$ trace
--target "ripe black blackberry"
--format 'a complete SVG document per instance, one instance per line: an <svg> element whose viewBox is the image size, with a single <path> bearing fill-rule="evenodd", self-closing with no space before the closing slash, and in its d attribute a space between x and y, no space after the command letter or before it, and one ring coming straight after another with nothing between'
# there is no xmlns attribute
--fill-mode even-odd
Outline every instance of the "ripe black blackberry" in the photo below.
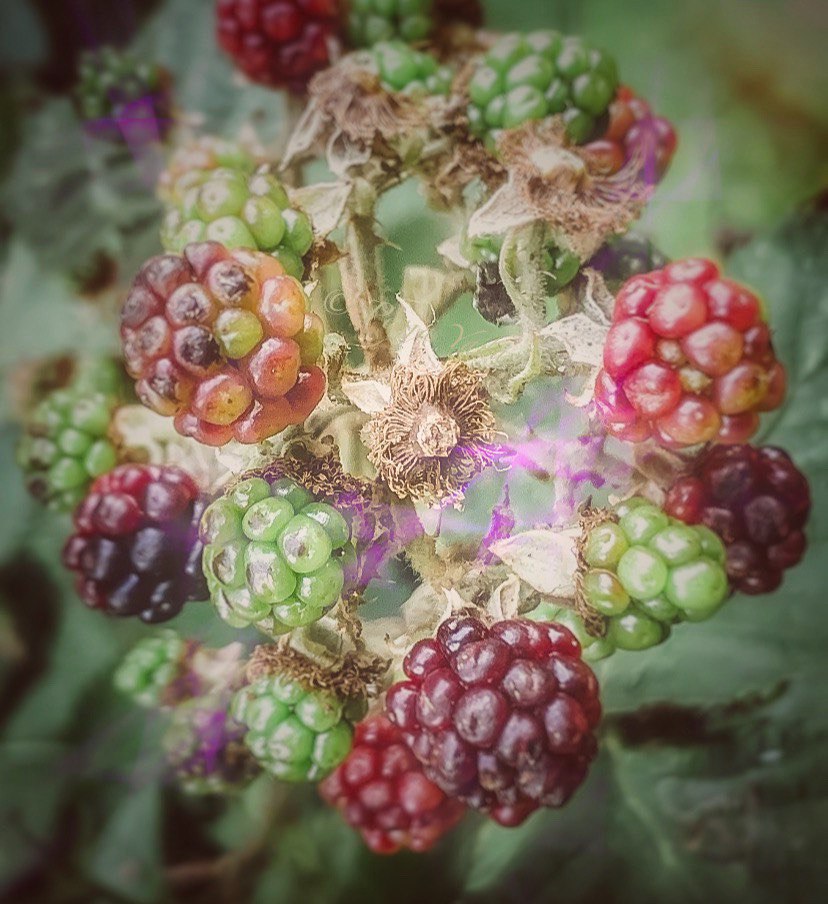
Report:
<svg viewBox="0 0 828 904"><path fill-rule="evenodd" d="M63 563L75 573L78 593L88 606L119 616L136 616L146 623L164 622L176 616L187 601L207 599L208 594L201 567L202 547L198 537L198 524L205 504L193 479L184 471L171 466L123 465L96 480L74 515L75 531L64 548Z"/></svg>

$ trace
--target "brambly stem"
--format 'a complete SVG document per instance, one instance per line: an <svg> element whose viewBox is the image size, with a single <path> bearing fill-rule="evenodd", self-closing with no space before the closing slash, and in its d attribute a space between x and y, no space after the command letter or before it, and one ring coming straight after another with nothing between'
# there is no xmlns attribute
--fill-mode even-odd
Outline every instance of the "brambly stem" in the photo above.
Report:
<svg viewBox="0 0 828 904"><path fill-rule="evenodd" d="M393 359L391 345L381 315L381 310L387 296L381 257L382 242L374 230L377 191L366 181L361 179L355 186L350 203L349 215L345 228L345 256L339 264L346 308L371 371L377 371L390 367Z"/></svg>

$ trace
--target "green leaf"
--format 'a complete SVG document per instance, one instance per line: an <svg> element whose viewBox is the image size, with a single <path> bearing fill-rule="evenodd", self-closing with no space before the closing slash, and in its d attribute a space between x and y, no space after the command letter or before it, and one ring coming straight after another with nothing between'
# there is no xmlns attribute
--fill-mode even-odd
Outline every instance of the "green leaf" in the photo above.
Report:
<svg viewBox="0 0 828 904"><path fill-rule="evenodd" d="M152 146L129 148L86 137L68 99L46 101L36 114L26 119L16 162L2 194L6 213L19 236L37 251L39 265L75 274L89 266L99 252L116 258L121 273L131 275L143 259L161 250L158 236L161 208L154 196L154 182L161 165L160 148Z"/></svg>
<svg viewBox="0 0 828 904"><path fill-rule="evenodd" d="M87 868L88 875L99 885L135 902L154 902L159 900L163 884L160 833L161 791L158 785L147 785L124 796L121 802L105 826L98 842L91 855Z"/></svg>

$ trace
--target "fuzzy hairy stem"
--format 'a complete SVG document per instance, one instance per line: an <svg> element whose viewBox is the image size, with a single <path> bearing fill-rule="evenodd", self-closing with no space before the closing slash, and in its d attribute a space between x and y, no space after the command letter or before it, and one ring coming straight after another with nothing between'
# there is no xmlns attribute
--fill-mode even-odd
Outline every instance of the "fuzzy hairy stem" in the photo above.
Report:
<svg viewBox="0 0 828 904"><path fill-rule="evenodd" d="M354 189L348 221L345 228L345 256L339 264L347 312L355 329L367 363L372 371L390 367L393 357L390 343L380 312L385 300L385 283L381 259L381 242L374 229L377 194L368 183L362 182Z"/></svg>

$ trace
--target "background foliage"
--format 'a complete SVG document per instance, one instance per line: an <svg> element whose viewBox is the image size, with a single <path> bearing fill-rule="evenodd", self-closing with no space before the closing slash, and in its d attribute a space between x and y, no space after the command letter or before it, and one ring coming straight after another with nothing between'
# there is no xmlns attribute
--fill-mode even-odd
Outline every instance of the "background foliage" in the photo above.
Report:
<svg viewBox="0 0 828 904"><path fill-rule="evenodd" d="M607 712L602 752L587 784L564 811L536 815L516 831L471 819L431 856L375 859L310 790L283 793L259 783L228 803L184 800L162 784L155 724L116 698L109 685L112 666L143 629L103 619L79 605L57 561L68 524L40 510L26 497L14 464L16 375L22 360L63 351L114 348L117 288L81 296L78 288L102 252L117 259L120 285L155 247L158 211L150 188L159 159L95 145L83 137L62 94L77 46L137 30L137 46L174 71L177 102L207 128L232 137L248 122L272 143L284 136L286 105L279 95L241 84L213 47L211 5L207 0L120 3L6 0L0 32L0 318L0 361L6 390L0 410L0 865L0 895L16 902L219 900L346 902L436 901L814 901L828 894L823 837L828 824L825 591L828 555L828 258L828 204L811 201L825 183L828 124L826 71L822 59L825 10L819 3L744 0L686 3L599 0L486 1L492 27L525 29L545 25L585 34L617 55L624 78L678 125L681 147L641 226L671 256L705 252L725 257L728 272L754 285L768 300L780 355L793 375L790 401L765 437L789 449L811 480L816 502L807 557L775 596L735 601L712 621L677 631L669 643L642 654L620 653L598 668ZM380 218L390 241L388 261L398 287L404 262L438 263L431 240L452 225L428 213L414 186L407 185L387 197ZM434 330L440 353L481 341L492 330L463 299ZM217 644L229 637L208 611L188 611L176 624L183 631Z"/></svg>

